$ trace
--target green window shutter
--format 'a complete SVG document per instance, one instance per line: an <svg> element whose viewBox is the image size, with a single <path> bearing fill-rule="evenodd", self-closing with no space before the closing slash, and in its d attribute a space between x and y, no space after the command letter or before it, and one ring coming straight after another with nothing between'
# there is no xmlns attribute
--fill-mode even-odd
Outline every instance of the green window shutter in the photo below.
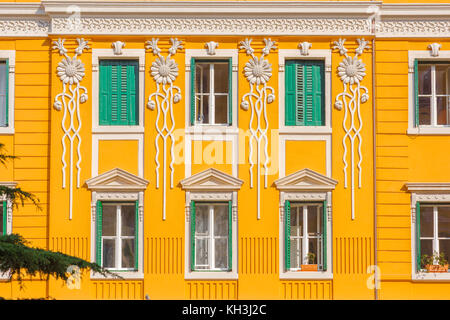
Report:
<svg viewBox="0 0 450 320"><path fill-rule="evenodd" d="M416 259L417 271L419 272L421 269L422 268L421 263L421 246L420 237L421 233L420 224L420 203L418 202L416 202Z"/></svg>
<svg viewBox="0 0 450 320"><path fill-rule="evenodd" d="M228 61L229 67L229 85L228 104L228 124L231 125L232 125L232 104L233 100L232 93L232 79L233 75L232 70L232 60L230 57Z"/></svg>
<svg viewBox="0 0 450 320"><path fill-rule="evenodd" d="M191 68L190 66L191 74L191 100L190 117L190 121L192 126L195 125L196 112L196 108L195 104L196 100L195 93L195 77L196 71L195 58L191 58Z"/></svg>
<svg viewBox="0 0 450 320"><path fill-rule="evenodd" d="M415 126L418 127L419 125L419 96L418 98L419 90L419 83L418 64L418 60L415 60L414 63L414 86L415 106Z"/></svg>
<svg viewBox="0 0 450 320"><path fill-rule="evenodd" d="M290 222L291 218L290 216L291 210L290 201L285 201L285 205L284 209L285 213L285 270L288 271L290 270Z"/></svg>
<svg viewBox="0 0 450 320"><path fill-rule="evenodd" d="M322 241L323 251L322 249L323 255L323 271L326 271L327 269L327 201L324 201L323 204L323 208L322 229Z"/></svg>
<svg viewBox="0 0 450 320"><path fill-rule="evenodd" d="M102 203L101 201L97 201L96 212L96 262L98 265L102 265L102 210Z"/></svg>
<svg viewBox="0 0 450 320"><path fill-rule="evenodd" d="M1 231L3 235L6 235L7 233L7 201L3 201L2 206L3 210L2 211L3 216L2 217L2 225L3 227Z"/></svg>
<svg viewBox="0 0 450 320"><path fill-rule="evenodd" d="M296 63L293 61L287 61L285 67L285 126L296 126L296 116L295 118L296 110Z"/></svg>
<svg viewBox="0 0 450 320"><path fill-rule="evenodd" d="M138 266L139 258L138 260L139 253L138 246L139 240L138 242L139 232L139 201L136 201L135 204L135 269L138 270L139 264Z"/></svg>
<svg viewBox="0 0 450 320"><path fill-rule="evenodd" d="M137 114L139 82L138 77L138 62L125 60L100 60L100 81L99 90L100 94L99 103L99 125L138 125Z"/></svg>
<svg viewBox="0 0 450 320"><path fill-rule="evenodd" d="M232 269L232 201L229 201L228 204L229 217L228 222L228 270L231 271Z"/></svg>
<svg viewBox="0 0 450 320"><path fill-rule="evenodd" d="M305 111L304 124L307 126L318 126L322 125L322 113L324 109L323 106L322 80L324 77L322 76L323 72L323 65L319 62L315 62L313 63L307 63L304 69L305 77L305 90L304 94L305 98Z"/></svg>
<svg viewBox="0 0 450 320"><path fill-rule="evenodd" d="M195 269L195 221L196 223L195 218L196 214L195 209L195 202L193 201L191 201L190 209L191 227L191 262L191 271L194 271Z"/></svg>

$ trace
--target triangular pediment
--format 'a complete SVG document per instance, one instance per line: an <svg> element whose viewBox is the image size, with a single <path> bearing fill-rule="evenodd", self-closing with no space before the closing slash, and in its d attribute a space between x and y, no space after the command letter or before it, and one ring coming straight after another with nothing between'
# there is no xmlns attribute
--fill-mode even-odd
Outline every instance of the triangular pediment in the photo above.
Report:
<svg viewBox="0 0 450 320"><path fill-rule="evenodd" d="M180 182L183 189L188 190L239 190L243 182L243 181L230 175L216 169L211 168L196 174L181 181Z"/></svg>
<svg viewBox="0 0 450 320"><path fill-rule="evenodd" d="M280 190L303 191L310 191L314 190L327 191L334 189L337 181L323 175L307 168L301 170L287 176L279 179L275 181L276 188Z"/></svg>
<svg viewBox="0 0 450 320"><path fill-rule="evenodd" d="M88 189L93 190L145 190L149 182L146 180L119 168L116 168L109 171L88 180L86 182Z"/></svg>

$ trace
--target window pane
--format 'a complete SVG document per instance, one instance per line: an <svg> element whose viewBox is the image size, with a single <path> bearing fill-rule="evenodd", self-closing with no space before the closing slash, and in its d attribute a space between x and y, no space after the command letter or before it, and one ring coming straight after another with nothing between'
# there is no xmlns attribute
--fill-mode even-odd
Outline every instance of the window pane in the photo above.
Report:
<svg viewBox="0 0 450 320"><path fill-rule="evenodd" d="M309 261L309 256L307 261L305 261L305 264L317 264L317 258L319 254L318 249L318 239L309 239L309 253L310 253L314 254L314 258L312 262Z"/></svg>
<svg viewBox="0 0 450 320"><path fill-rule="evenodd" d="M430 110L431 102L431 98L429 97L419 97L419 125L430 125L431 123L431 108Z"/></svg>
<svg viewBox="0 0 450 320"><path fill-rule="evenodd" d="M421 207L420 210L420 232L421 232L420 236L423 237L433 237L433 207Z"/></svg>
<svg viewBox="0 0 450 320"><path fill-rule="evenodd" d="M198 265L198 269L209 269L208 256L208 246L209 240L207 239L196 239L195 248L196 253L195 254L195 263L197 267Z"/></svg>
<svg viewBox="0 0 450 320"><path fill-rule="evenodd" d="M440 125L445 125L449 124L449 117L448 113L449 103L450 102L448 97L437 97L437 124Z"/></svg>
<svg viewBox="0 0 450 320"><path fill-rule="evenodd" d="M202 95L204 96L197 95L196 98L196 122L204 124L209 123L209 95Z"/></svg>
<svg viewBox="0 0 450 320"><path fill-rule="evenodd" d="M319 211L319 206L309 206L307 207L308 213L308 232L309 236L316 236L321 234L321 215Z"/></svg>
<svg viewBox="0 0 450 320"><path fill-rule="evenodd" d="M419 94L431 94L431 66L419 65L418 67L419 77Z"/></svg>
<svg viewBox="0 0 450 320"><path fill-rule="evenodd" d="M208 206L206 205L197 205L196 207L195 228L196 235L209 235L209 213Z"/></svg>
<svg viewBox="0 0 450 320"><path fill-rule="evenodd" d="M196 62L195 87L195 93L209 93L210 91L210 64L208 63L202 63Z"/></svg>
<svg viewBox="0 0 450 320"><path fill-rule="evenodd" d="M226 95L215 95L215 123L218 124L227 124L228 122L228 96Z"/></svg>
<svg viewBox="0 0 450 320"><path fill-rule="evenodd" d="M224 205L218 205L214 207L214 235L217 236L228 236L228 206Z"/></svg>
<svg viewBox="0 0 450 320"><path fill-rule="evenodd" d="M290 243L290 262L291 268L300 268L299 261L301 265L301 253L302 243L302 239L296 239L292 240L291 238Z"/></svg>
<svg viewBox="0 0 450 320"><path fill-rule="evenodd" d="M294 236L297 235L298 218L297 217L297 208L295 207L291 207L290 220L290 236Z"/></svg>
<svg viewBox="0 0 450 320"><path fill-rule="evenodd" d="M444 256L447 261L449 261L450 253L450 240L441 240L440 239L439 244L440 253L444 253Z"/></svg>
<svg viewBox="0 0 450 320"><path fill-rule="evenodd" d="M103 267L108 268L112 268L116 267L115 264L115 240L111 239L103 239Z"/></svg>
<svg viewBox="0 0 450 320"><path fill-rule="evenodd" d="M116 236L116 223L117 207L113 205L104 205L103 207L102 228L102 235L105 236Z"/></svg>
<svg viewBox="0 0 450 320"><path fill-rule="evenodd" d="M438 237L446 237L450 238L450 206L446 207L442 206L443 207L438 207Z"/></svg>
<svg viewBox="0 0 450 320"><path fill-rule="evenodd" d="M214 64L214 92L217 93L228 93L229 91L229 67L228 63L222 63L218 64Z"/></svg>
<svg viewBox="0 0 450 320"><path fill-rule="evenodd" d="M134 268L135 266L135 239L122 239L122 268Z"/></svg>
<svg viewBox="0 0 450 320"><path fill-rule="evenodd" d="M421 240L421 255L425 255L432 256L433 254L433 249L432 240Z"/></svg>
<svg viewBox="0 0 450 320"><path fill-rule="evenodd" d="M135 205L122 205L121 208L121 230L122 236L134 236L135 234L135 225L136 220Z"/></svg>
<svg viewBox="0 0 450 320"><path fill-rule="evenodd" d="M447 65L436 65L436 92L438 95L443 94L449 94L448 88L449 70L449 66Z"/></svg>
<svg viewBox="0 0 450 320"><path fill-rule="evenodd" d="M6 98L6 86L8 73L6 71L6 62L2 61L1 63L0 61L0 126L5 126L7 125L6 120L6 107L7 103Z"/></svg>
<svg viewBox="0 0 450 320"><path fill-rule="evenodd" d="M228 264L228 239L215 239L215 268L222 269L226 269Z"/></svg>

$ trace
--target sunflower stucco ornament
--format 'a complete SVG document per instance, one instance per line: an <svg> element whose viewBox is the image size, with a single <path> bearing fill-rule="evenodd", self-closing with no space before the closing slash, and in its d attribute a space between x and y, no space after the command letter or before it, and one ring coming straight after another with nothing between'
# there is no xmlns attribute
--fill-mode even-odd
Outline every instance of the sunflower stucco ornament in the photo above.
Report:
<svg viewBox="0 0 450 320"><path fill-rule="evenodd" d="M147 107L151 110L156 110L157 112L155 124L157 133L155 140L156 153L155 157L156 167L156 187L159 188L160 184L160 147L162 147L163 152L162 156L163 160L162 167L163 201L163 220L166 220L166 201L167 179L166 175L168 167L170 170L170 189L174 187L173 178L174 180L174 146L175 142L173 134L175 127L173 104L180 102L182 98L180 87L173 85L179 74L179 69L177 63L171 57L177 53L177 51L183 48L181 42L175 38L170 39L171 43L171 47L169 48L167 58L161 55L162 50L158 46L159 39L154 38L146 43L146 48L152 51L157 57L150 67L150 73L156 84L156 91L149 96ZM170 163L168 163L168 149L171 157Z"/></svg>
<svg viewBox="0 0 450 320"><path fill-rule="evenodd" d="M80 84L85 75L85 67L82 61L78 58L85 50L89 49L88 42L82 38L77 40L78 45L72 58L67 55L68 51L64 45L65 39L59 39L53 42L53 49L58 50L58 53L63 56L56 69L56 73L63 85L63 91L56 96L53 106L58 111L63 111L62 122L62 127L64 134L62 138L62 155L61 159L62 163L62 188L66 188L67 172L69 175L69 220L72 219L74 176L74 171L76 171L76 187L80 189L81 160L82 162L81 147L82 140L80 134L82 123L80 111L80 104L85 103L88 99L87 89Z"/></svg>
<svg viewBox="0 0 450 320"><path fill-rule="evenodd" d="M362 140L361 133L363 126L363 121L360 108L362 103L368 102L369 98L368 89L360 84L366 75L366 68L364 62L358 57L363 54L364 50L369 48L368 42L363 39L357 39L358 47L356 48L354 57L348 56L348 50L344 44L346 39L340 39L334 43L333 49L337 49L344 58L338 67L337 73L343 83L344 87L343 92L337 95L334 106L338 110L344 110L343 126L345 133L343 140L343 145L344 151L343 155L344 169L344 188L348 188L348 169L350 169L351 179L351 216L353 221L355 218L355 164L358 169L358 187L362 188L362 163L363 159L362 150ZM348 161L348 153L350 153L350 168Z"/></svg>
<svg viewBox="0 0 450 320"><path fill-rule="evenodd" d="M266 189L268 183L267 179L269 158L268 153L268 142L267 133L269 126L267 114L267 104L273 103L275 99L274 89L267 84L272 76L272 65L265 58L271 51L276 49L275 42L270 39L264 39L265 44L260 57L255 56L255 51L251 45L252 39L246 39L240 42L240 49L244 49L247 55L251 56L250 60L245 64L244 70L244 74L250 85L250 92L245 94L242 98L240 107L247 112L250 108L251 115L249 129L251 135L249 141L250 184L253 189L254 171L254 167L256 164L257 185L257 218L260 219L260 215L261 163L264 170L264 185ZM254 161L254 145L256 145L256 163Z"/></svg>

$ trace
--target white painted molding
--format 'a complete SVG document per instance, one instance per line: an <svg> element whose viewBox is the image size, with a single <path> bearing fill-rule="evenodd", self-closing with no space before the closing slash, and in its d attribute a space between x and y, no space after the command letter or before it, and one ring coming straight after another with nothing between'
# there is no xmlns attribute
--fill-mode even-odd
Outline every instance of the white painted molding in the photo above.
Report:
<svg viewBox="0 0 450 320"><path fill-rule="evenodd" d="M219 43L212 41L209 42L205 44L205 45L207 52L208 55L215 55L216 53L216 49L219 45Z"/></svg>
<svg viewBox="0 0 450 320"><path fill-rule="evenodd" d="M350 184L351 192L351 219L355 220L355 209L356 205L355 192L355 161L359 160L356 165L358 172L358 187L362 189L362 163L363 159L362 146L363 140L361 135L361 131L363 127L363 121L360 108L362 103L366 103L369 99L368 89L360 84L366 75L366 71L364 63L358 57L362 55L365 49L369 48L369 42L362 39L357 39L358 47L356 48L354 57L349 56L345 47L345 39L340 39L334 43L333 49L338 49L340 54L345 57L338 67L338 75L341 79L344 87L343 92L338 94L334 105L336 109L340 110L344 109L343 127L345 134L343 138L344 154L343 153L344 171L344 188L348 188L348 149L350 149L350 169L351 180ZM354 153L357 152L357 157Z"/></svg>
<svg viewBox="0 0 450 320"><path fill-rule="evenodd" d="M211 168L180 181L183 190L194 191L210 191L214 192L218 191L236 191L240 189L243 183L243 180L237 178L227 174L219 170Z"/></svg>
<svg viewBox="0 0 450 320"><path fill-rule="evenodd" d="M439 55L439 51L442 46L441 44L437 43L433 43L428 46L428 49L430 49L430 55L433 57L438 57Z"/></svg>
<svg viewBox="0 0 450 320"><path fill-rule="evenodd" d="M405 186L408 192L423 193L449 193L450 195L450 183L443 183L439 182L433 183L434 182L430 183L406 183Z"/></svg>
<svg viewBox="0 0 450 320"><path fill-rule="evenodd" d="M62 162L62 189L66 188L66 177L67 165L69 172L69 220L72 219L73 202L74 172L74 166L76 166L76 188L80 188L81 162L82 161L81 148L82 139L80 135L82 124L80 109L80 104L85 103L88 98L87 89L79 84L85 75L84 63L77 57L90 48L87 43L83 38L77 38L78 46L75 50L75 55L71 59L67 54L67 50L64 46L65 39L59 39L53 42L53 49L58 50L60 55L64 56L57 68L57 74L63 84L63 91L55 96L53 107L58 111L62 110L63 114L61 125L64 133L62 140L63 149L61 158ZM69 164L67 164L66 153L68 148L69 154ZM75 161L75 152L74 148L76 148L76 164Z"/></svg>
<svg viewBox="0 0 450 320"><path fill-rule="evenodd" d="M101 191L143 191L146 189L149 182L146 180L119 168L115 168L98 176L92 178L85 181L89 190L96 191L97 193Z"/></svg>
<svg viewBox="0 0 450 320"><path fill-rule="evenodd" d="M321 191L325 192L333 190L338 182L335 180L325 176L310 169L305 168L287 176L276 180L274 183L277 189L281 191L311 192L312 191Z"/></svg>
<svg viewBox="0 0 450 320"><path fill-rule="evenodd" d="M312 46L312 44L306 41L301 43L297 46L300 48L300 52L302 56L307 56L309 55L309 51Z"/></svg>
<svg viewBox="0 0 450 320"><path fill-rule="evenodd" d="M113 42L112 45L114 52L115 55L122 55L122 50L125 46L126 44L124 42L120 41L115 41L117 42Z"/></svg>
<svg viewBox="0 0 450 320"><path fill-rule="evenodd" d="M14 134L15 130L15 123L14 119L15 113L14 111L15 109L15 57L16 53L15 50L0 50L0 61L8 60L9 70L7 70L8 78L8 126L4 127L0 127L0 135L5 134Z"/></svg>

